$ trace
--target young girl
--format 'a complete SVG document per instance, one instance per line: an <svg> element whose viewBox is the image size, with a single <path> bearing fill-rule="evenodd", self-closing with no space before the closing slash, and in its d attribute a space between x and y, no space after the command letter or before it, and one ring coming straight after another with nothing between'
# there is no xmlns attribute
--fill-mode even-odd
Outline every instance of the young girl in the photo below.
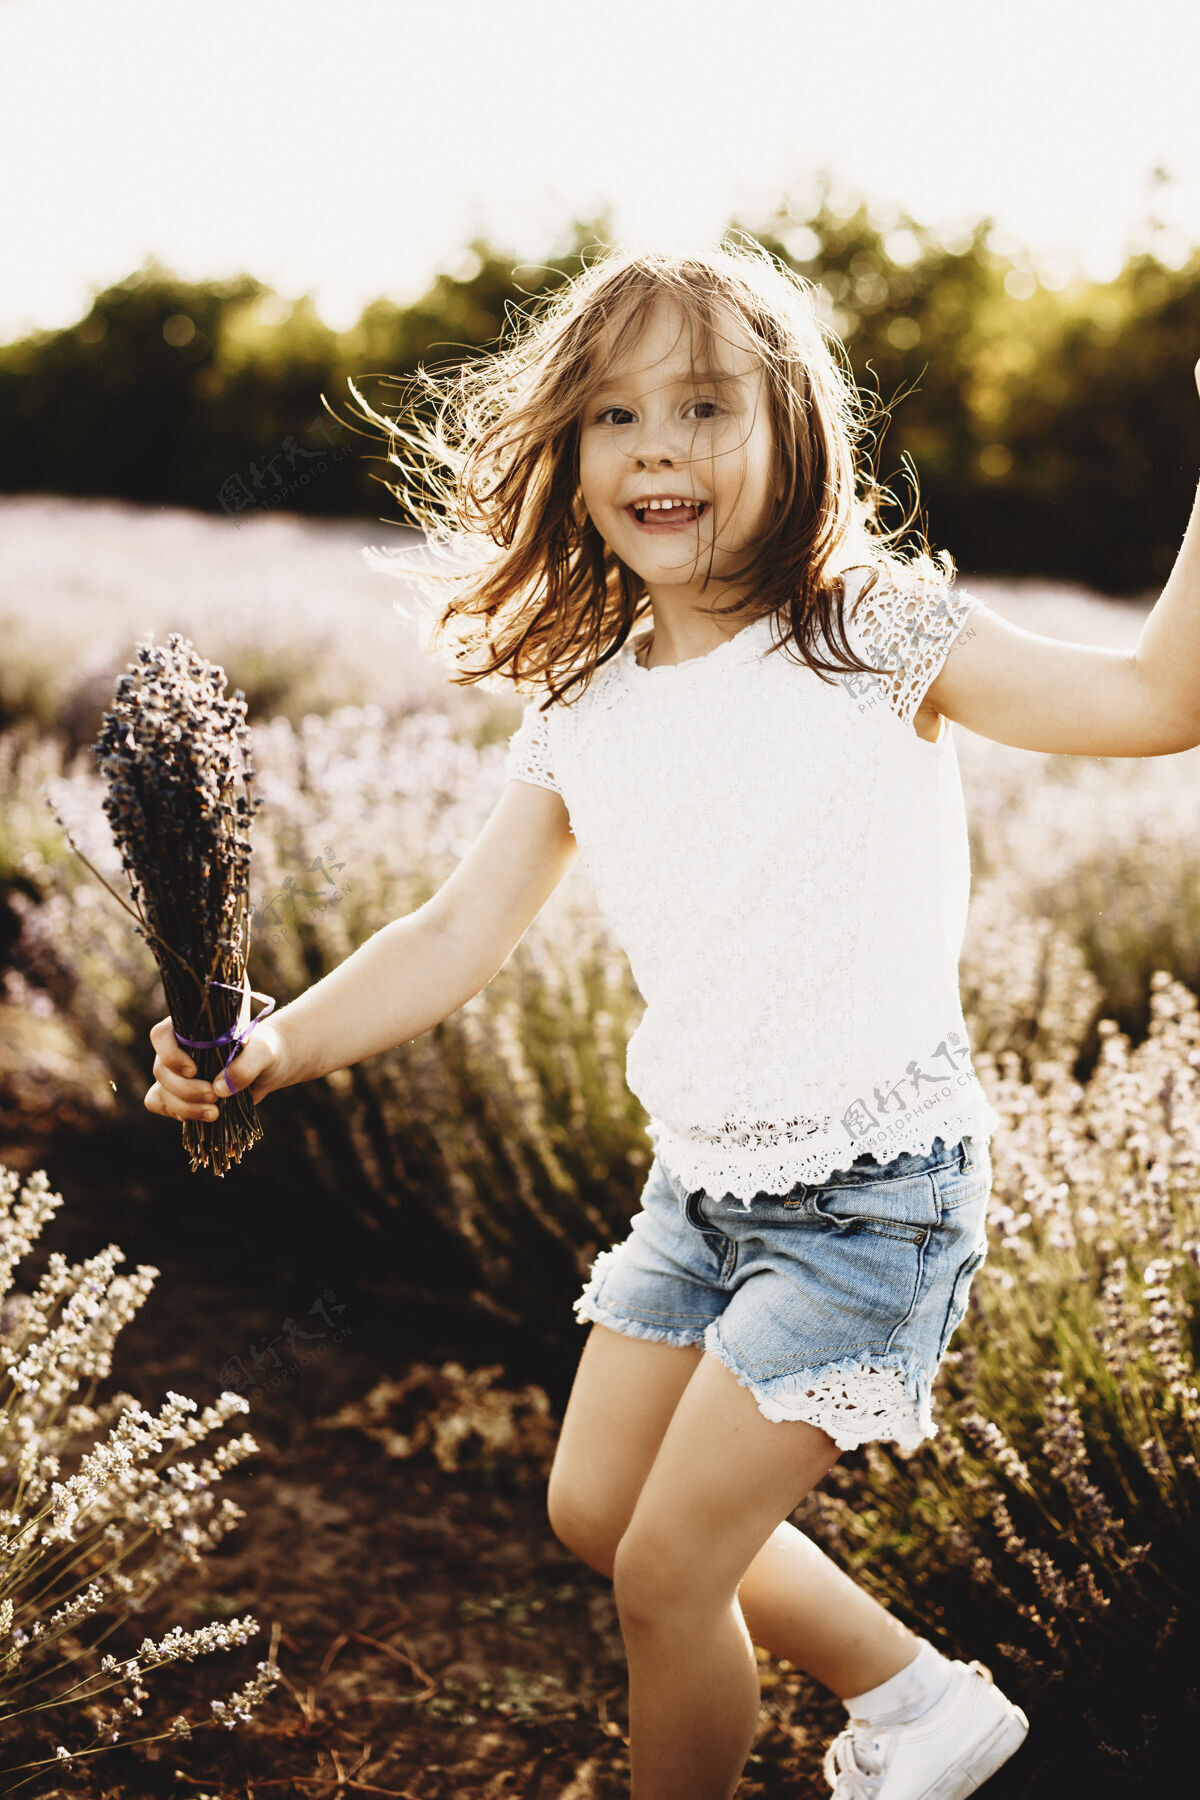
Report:
<svg viewBox="0 0 1200 1800"><path fill-rule="evenodd" d="M549 1483L552 1528L585 1562L611 1576L628 1658L633 1800L729 1800L759 1719L755 1642L807 1671L843 1699L850 1719L825 1756L837 1800L960 1800L1018 1749L1028 1725L981 1664L949 1661L861 1590L788 1520L843 1452L876 1438L912 1448L934 1433L930 1389L984 1255L993 1112L973 1070L956 977L970 882L962 795L949 719L1016 747L1079 755L1156 756L1200 743L1200 522L1194 514L1175 574L1132 652L1090 649L1021 632L951 586L949 559L905 562L875 521L876 494L855 468L866 415L803 284L755 246L695 257L605 255L556 296L503 353L471 364L445 398L435 430L395 426L400 467L444 468L423 515L440 543L488 552L455 561L440 627L458 631L462 681L506 677L533 691L510 745L506 787L476 843L431 902L384 927L327 977L253 1031L230 1071L255 1100L412 1039L456 1010L497 972L579 851L647 1004L626 1062L656 1153L627 1239L598 1257L575 1311L590 1325ZM166 1019L156 1024L151 1112L210 1118L227 1086L200 1082Z"/></svg>

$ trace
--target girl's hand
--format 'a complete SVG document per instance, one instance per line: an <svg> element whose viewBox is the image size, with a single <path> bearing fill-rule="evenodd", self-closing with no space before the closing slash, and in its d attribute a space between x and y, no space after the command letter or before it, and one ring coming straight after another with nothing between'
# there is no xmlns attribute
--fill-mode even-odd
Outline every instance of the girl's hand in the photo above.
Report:
<svg viewBox="0 0 1200 1800"><path fill-rule="evenodd" d="M188 1052L176 1041L172 1019L167 1015L151 1028L149 1035L156 1052L153 1068L154 1081L143 1102L149 1112L177 1120L198 1119L211 1122L217 1118L220 1100L229 1095L228 1081L234 1092L248 1091L255 1105L278 1084L270 1079L277 1072L281 1058L281 1040L270 1019L258 1024L230 1066L227 1075L218 1076L221 1088L195 1075L195 1066Z"/></svg>

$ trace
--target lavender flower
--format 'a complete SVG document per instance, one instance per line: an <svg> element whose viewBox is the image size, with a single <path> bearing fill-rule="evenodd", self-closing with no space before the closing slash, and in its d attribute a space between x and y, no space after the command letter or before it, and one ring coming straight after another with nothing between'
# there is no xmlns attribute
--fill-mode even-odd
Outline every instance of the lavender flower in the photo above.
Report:
<svg viewBox="0 0 1200 1800"><path fill-rule="evenodd" d="M24 1181L0 1164L0 1384L0 1537L0 1724L63 1705L83 1708L96 1729L91 1750L120 1741L150 1695L144 1678L167 1663L245 1644L259 1629L250 1615L188 1631L176 1625L158 1642L145 1637L136 1657L94 1659L80 1641L95 1620L95 1644L141 1608L178 1569L199 1563L244 1514L215 1491L223 1474L258 1449L247 1433L221 1444L199 1462L171 1459L249 1407L244 1397L230 1391L201 1411L189 1397L170 1392L155 1414L121 1391L99 1405L71 1403L76 1388L108 1374L117 1332L149 1294L158 1270L139 1267L136 1282L115 1273L124 1256L116 1245L77 1265L55 1253L32 1295L10 1294L15 1267L62 1200L39 1170ZM273 1664L224 1702L215 1702L212 1723L243 1723L278 1675ZM119 1706L97 1705L97 1699L117 1686L127 1690ZM70 1760L75 1753L60 1744L47 1762ZM80 1440L107 1426L106 1438L81 1446ZM161 1735L182 1735L177 1720Z"/></svg>

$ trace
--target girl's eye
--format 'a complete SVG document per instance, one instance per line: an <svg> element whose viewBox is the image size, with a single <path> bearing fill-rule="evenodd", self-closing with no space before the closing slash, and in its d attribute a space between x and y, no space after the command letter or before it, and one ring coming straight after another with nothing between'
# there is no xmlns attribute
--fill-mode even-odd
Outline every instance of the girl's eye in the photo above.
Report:
<svg viewBox="0 0 1200 1800"><path fill-rule="evenodd" d="M597 421L602 424L620 425L632 422L633 415L630 409L620 406L613 406L602 410L597 416ZM720 410L718 403L712 400L699 400L691 403L686 409L687 415L696 414L700 420L709 420L716 417Z"/></svg>

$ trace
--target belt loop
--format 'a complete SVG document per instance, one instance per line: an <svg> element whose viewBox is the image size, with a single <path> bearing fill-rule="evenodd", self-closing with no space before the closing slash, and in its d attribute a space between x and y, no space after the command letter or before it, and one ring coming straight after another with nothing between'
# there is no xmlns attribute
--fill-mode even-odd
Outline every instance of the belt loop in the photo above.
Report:
<svg viewBox="0 0 1200 1800"><path fill-rule="evenodd" d="M976 1161L973 1142L969 1135L965 1135L960 1139L959 1154L959 1164L960 1172L967 1172L973 1169Z"/></svg>

